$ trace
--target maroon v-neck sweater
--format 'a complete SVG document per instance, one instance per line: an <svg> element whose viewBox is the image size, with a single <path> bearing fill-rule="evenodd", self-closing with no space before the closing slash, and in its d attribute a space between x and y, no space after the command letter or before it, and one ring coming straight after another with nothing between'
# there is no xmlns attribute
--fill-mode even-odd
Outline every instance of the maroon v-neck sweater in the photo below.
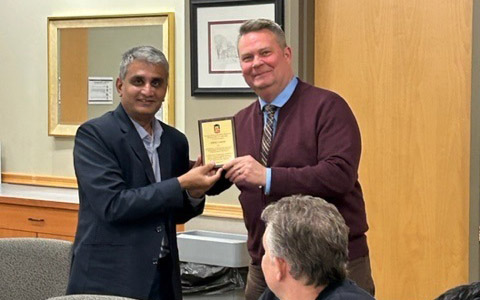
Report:
<svg viewBox="0 0 480 300"><path fill-rule="evenodd" d="M276 129L268 159L268 165L272 170L271 190L268 196L257 186L238 184L241 193L239 198L244 214L244 219L248 233L248 248L254 264L259 264L264 251L262 244L262 236L266 227L259 217L266 205L283 197L295 194L304 194L320 197L335 205L341 213L350 229L349 236L349 260L369 254L365 233L368 228L363 197L357 174L361 150L361 137L355 117L345 101L337 94L300 81L289 100L279 111ZM237 150L238 156L250 155L260 162L261 139L263 127L263 117L258 100L235 115ZM225 186L216 192L225 189Z"/></svg>

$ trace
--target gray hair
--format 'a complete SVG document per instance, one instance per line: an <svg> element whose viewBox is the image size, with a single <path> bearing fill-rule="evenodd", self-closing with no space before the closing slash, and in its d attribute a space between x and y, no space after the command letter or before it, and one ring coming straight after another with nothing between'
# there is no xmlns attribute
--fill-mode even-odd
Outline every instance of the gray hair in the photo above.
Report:
<svg viewBox="0 0 480 300"><path fill-rule="evenodd" d="M158 65L162 65L165 70L167 74L167 78L168 80L169 69L169 65L167 60L165 56L161 51L154 47L150 46L139 46L130 49L125 52L122 56L122 60L120 66L119 76L122 80L125 79L128 67L134 60L141 60L151 64Z"/></svg>
<svg viewBox="0 0 480 300"><path fill-rule="evenodd" d="M302 280L304 284L318 286L340 281L345 279L347 274L348 250L348 229L343 218L335 206L320 198L300 195L294 195L289 197L285 197L278 201L269 205L262 213L262 219L267 225L265 240L271 256L285 259L291 267L290 274L297 280Z"/></svg>
<svg viewBox="0 0 480 300"><path fill-rule="evenodd" d="M241 37L246 34L252 32L257 32L263 30L267 30L273 33L275 36L278 44L283 48L287 47L286 39L285 34L280 25L271 20L267 19L259 18L261 19L252 19L247 21L242 24L239 30L239 35L237 39L237 44Z"/></svg>

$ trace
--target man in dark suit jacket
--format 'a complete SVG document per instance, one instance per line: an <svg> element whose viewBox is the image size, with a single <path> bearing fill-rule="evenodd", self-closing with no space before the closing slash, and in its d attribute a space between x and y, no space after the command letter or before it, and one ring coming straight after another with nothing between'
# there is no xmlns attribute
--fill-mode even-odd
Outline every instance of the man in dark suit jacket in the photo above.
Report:
<svg viewBox="0 0 480 300"><path fill-rule="evenodd" d="M204 194L219 178L220 172L213 171L214 163L201 166L199 159L190 171L188 143L185 136L177 130L156 119L154 114L160 109L166 93L168 78L168 63L163 53L153 47L144 46L131 49L124 53L116 86L122 101L116 110L84 123L77 131L74 150L74 163L79 189L80 206L77 232L73 249L71 271L67 294L109 294L141 299L157 300L162 299L181 299L181 291L176 238L176 224L181 224L202 213L204 205Z"/></svg>

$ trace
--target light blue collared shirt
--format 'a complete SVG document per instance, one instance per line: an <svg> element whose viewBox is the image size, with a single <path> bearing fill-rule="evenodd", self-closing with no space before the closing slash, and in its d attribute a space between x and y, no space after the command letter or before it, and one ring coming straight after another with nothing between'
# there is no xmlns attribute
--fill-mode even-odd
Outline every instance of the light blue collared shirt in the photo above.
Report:
<svg viewBox="0 0 480 300"><path fill-rule="evenodd" d="M275 133L280 108L284 106L290 98L294 91L298 83L298 78L294 77L279 95L270 103L278 108L275 113L274 117L273 130L273 137ZM266 178L265 193L267 196L270 192L271 184L271 168L266 168ZM265 105L270 104L258 97L261 109L263 111L264 119L264 124L266 124L267 118L267 113L263 109Z"/></svg>
<svg viewBox="0 0 480 300"><path fill-rule="evenodd" d="M161 136L163 132L163 129L157 119L154 119L152 128L153 130L153 135L151 135L139 124L134 120L130 117L143 143L146 150L151 163L156 182L161 182L161 173L158 153L157 150L160 145L161 141Z"/></svg>
<svg viewBox="0 0 480 300"><path fill-rule="evenodd" d="M154 118L152 126L153 134L151 135L146 131L144 127L139 124L134 120L130 118L143 143L148 155L149 159L151 163L156 182L161 182L161 173L158 154L157 150L160 145L161 141L161 136L163 132L163 129L157 119ZM162 239L160 249L159 256L160 258L165 257L170 253L169 246L169 242L165 234ZM165 232L165 224L161 224L163 232Z"/></svg>
<svg viewBox="0 0 480 300"><path fill-rule="evenodd" d="M151 135L139 124L134 120L130 118L143 142L144 146L146 150L151 163L155 178L156 182L161 182L161 171L160 167L158 151L157 150L161 143L161 138L163 131L163 129L158 119L154 119L152 128L153 130L153 135ZM186 190L189 201L195 207L199 205L204 199L204 197L198 198L192 197Z"/></svg>

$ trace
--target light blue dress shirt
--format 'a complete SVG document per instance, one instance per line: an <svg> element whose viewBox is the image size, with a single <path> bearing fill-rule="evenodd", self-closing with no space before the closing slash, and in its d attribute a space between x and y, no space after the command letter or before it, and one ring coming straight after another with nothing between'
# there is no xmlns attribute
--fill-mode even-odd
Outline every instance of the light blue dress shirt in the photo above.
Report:
<svg viewBox="0 0 480 300"><path fill-rule="evenodd" d="M163 129L157 119L154 119L152 125L153 135L151 135L139 124L131 118L130 118L136 129L143 143L148 155L149 159L151 163L156 182L161 182L161 173L158 154L157 149L160 145L161 141L161 136L163 132ZM166 257L170 253L169 246L169 242L165 234L162 239L161 244L159 255L160 258ZM161 223L162 228L161 230L165 232L165 224Z"/></svg>
<svg viewBox="0 0 480 300"><path fill-rule="evenodd" d="M273 134L272 139L275 134L278 117L279 111L288 101L293 93L298 83L298 78L294 77L285 88L270 104L275 105L278 108L275 113L274 118L273 130ZM271 184L271 168L266 168L266 178L265 193L267 196L270 192ZM265 105L269 104L269 103L258 97L261 109L263 111L264 119L264 127L267 119L267 113L263 109Z"/></svg>
<svg viewBox="0 0 480 300"><path fill-rule="evenodd" d="M156 182L161 182L161 173L158 153L157 150L161 143L161 136L163 132L163 129L157 119L154 119L152 128L153 130L153 135L150 135L142 126L132 119L130 117L143 143L146 150L151 163Z"/></svg>
<svg viewBox="0 0 480 300"><path fill-rule="evenodd" d="M153 122L152 126L153 134L151 135L146 131L144 127L131 118L130 118L143 143L148 155L149 159L151 163L156 182L161 182L161 171L160 167L158 151L157 150L161 143L161 137L163 132L163 128L160 124L159 120L155 119L151 122ZM164 257L170 253L168 240L165 235L161 242L161 247L159 255L160 258ZM191 197L187 190L187 195L190 202L194 207L198 205L203 201L204 197L198 198ZM162 230L165 231L165 224L162 224Z"/></svg>
<svg viewBox="0 0 480 300"><path fill-rule="evenodd" d="M158 119L154 119L152 128L153 130L153 135L151 135L139 124L134 120L130 118L143 142L144 146L146 150L151 163L155 178L156 182L161 182L161 172L159 160L159 156L157 150L161 143L161 138L163 131L163 129ZM205 197L196 198L191 196L186 190L189 201L195 208L203 201Z"/></svg>

